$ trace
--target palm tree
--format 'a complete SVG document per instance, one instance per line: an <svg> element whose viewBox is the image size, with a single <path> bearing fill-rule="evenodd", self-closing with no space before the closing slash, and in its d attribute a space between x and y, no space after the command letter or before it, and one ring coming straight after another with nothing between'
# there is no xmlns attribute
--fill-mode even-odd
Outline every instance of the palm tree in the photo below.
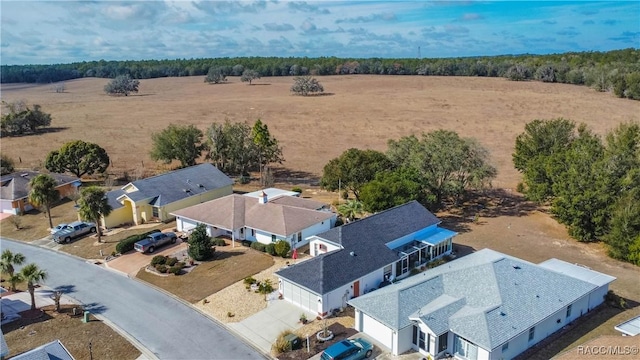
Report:
<svg viewBox="0 0 640 360"><path fill-rule="evenodd" d="M56 190L57 184L56 180L51 176L47 174L39 174L29 182L30 191L27 199L36 207L44 207L48 216L50 228L53 228L50 209L53 204L60 199L60 193Z"/></svg>
<svg viewBox="0 0 640 360"><path fill-rule="evenodd" d="M361 202L356 200L350 200L345 203L340 205L337 207L338 213L349 221L349 222L355 220L359 215L363 214L363 206Z"/></svg>
<svg viewBox="0 0 640 360"><path fill-rule="evenodd" d="M16 284L21 281L21 277L15 273L14 265L21 265L25 260L25 256L20 253L13 253L8 249L3 251L0 257L0 268L1 272L8 275L8 281L10 282L11 286L10 290L16 292Z"/></svg>
<svg viewBox="0 0 640 360"><path fill-rule="evenodd" d="M36 264L32 263L23 267L20 272L21 277L27 282L28 291L29 291L31 299L31 310L36 310L35 297L35 284L39 282L44 281L47 277L47 273L43 270L39 268Z"/></svg>
<svg viewBox="0 0 640 360"><path fill-rule="evenodd" d="M98 242L101 242L101 230L100 223L101 217L107 216L111 213L112 209L108 202L105 190L95 186L91 186L81 190L81 196L79 200L79 213L82 218L87 221L92 221L96 223Z"/></svg>

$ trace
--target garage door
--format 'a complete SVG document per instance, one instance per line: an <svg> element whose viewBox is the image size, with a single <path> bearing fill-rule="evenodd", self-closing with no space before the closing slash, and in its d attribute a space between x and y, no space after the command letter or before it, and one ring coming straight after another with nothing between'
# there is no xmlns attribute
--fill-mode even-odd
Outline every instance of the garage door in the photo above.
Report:
<svg viewBox="0 0 640 360"><path fill-rule="evenodd" d="M179 218L178 217L176 226L178 230L179 231L183 231L185 232L194 229L197 225L197 223L187 219Z"/></svg>
<svg viewBox="0 0 640 360"><path fill-rule="evenodd" d="M301 288L286 281L283 281L283 296L294 304L313 313L317 312L316 296Z"/></svg>
<svg viewBox="0 0 640 360"><path fill-rule="evenodd" d="M362 314L363 320L363 332L378 341L389 349L392 349L392 330L386 326L374 319L365 314Z"/></svg>
<svg viewBox="0 0 640 360"><path fill-rule="evenodd" d="M10 200L1 200L0 203L0 212L5 213L14 213Z"/></svg>

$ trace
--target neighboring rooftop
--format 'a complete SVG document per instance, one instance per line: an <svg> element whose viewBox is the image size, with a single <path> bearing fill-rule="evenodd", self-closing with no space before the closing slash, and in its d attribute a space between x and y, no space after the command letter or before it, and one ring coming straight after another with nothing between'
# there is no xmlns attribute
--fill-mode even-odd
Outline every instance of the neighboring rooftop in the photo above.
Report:
<svg viewBox="0 0 640 360"><path fill-rule="evenodd" d="M637 316L616 326L615 327L615 331L616 330L623 333L624 335L629 336L636 336L640 334L640 316Z"/></svg>
<svg viewBox="0 0 640 360"><path fill-rule="evenodd" d="M342 245L343 249L320 255L303 262L278 271L277 275L296 283L317 294L324 294L398 260L398 253L388 248L386 244L392 241L419 231L440 222L434 215L416 201L413 201L332 229L315 236Z"/></svg>
<svg viewBox="0 0 640 360"><path fill-rule="evenodd" d="M419 319L436 332L450 330L486 349L493 349L563 308L599 286L585 280L488 249L484 249L477 252L429 270L349 301L350 304L392 328L401 329L412 324L412 320ZM613 282L613 277L582 268L592 273L590 278L598 278L598 274L606 276ZM556 259L555 264L566 264L565 269L574 266Z"/></svg>
<svg viewBox="0 0 640 360"><path fill-rule="evenodd" d="M118 199L125 195L135 201L148 199L148 203L154 206L163 206L185 198L198 195L219 188L232 185L233 181L209 162L169 172L129 183L120 189L112 190L107 193L107 200L114 210L124 205Z"/></svg>
<svg viewBox="0 0 640 360"><path fill-rule="evenodd" d="M281 197L263 204L256 198L236 194L232 194L173 212L172 215L184 218L229 230L233 230L245 227L266 231L277 235L288 236L294 234L320 222L329 220L335 215L331 212L314 210L317 206L317 202L305 199L296 198L296 206L280 204L279 200L289 196Z"/></svg>
<svg viewBox="0 0 640 360"><path fill-rule="evenodd" d="M31 179L43 173L31 171L21 171L1 176L0 181L1 186L0 193L0 199L15 200L26 198L29 192L29 183ZM76 177L57 173L46 173L54 178L58 186L62 186L71 183L78 182L80 185L80 179Z"/></svg>
<svg viewBox="0 0 640 360"><path fill-rule="evenodd" d="M298 197L301 193L275 188L268 188L260 190L243 194L245 196L256 198L261 198L265 193L269 200L277 198L283 196Z"/></svg>
<svg viewBox="0 0 640 360"><path fill-rule="evenodd" d="M51 342L38 347L18 355L11 358L17 360L75 360L74 358L59 340L55 340Z"/></svg>

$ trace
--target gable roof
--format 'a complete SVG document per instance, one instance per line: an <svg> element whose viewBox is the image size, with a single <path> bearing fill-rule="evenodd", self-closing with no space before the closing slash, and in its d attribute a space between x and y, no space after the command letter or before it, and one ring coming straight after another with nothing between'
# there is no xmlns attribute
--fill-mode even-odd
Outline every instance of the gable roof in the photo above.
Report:
<svg viewBox="0 0 640 360"><path fill-rule="evenodd" d="M397 253L385 245L394 240L411 234L440 222L434 215L416 201L413 201L332 229L315 236L342 245L342 249L323 254L276 272L277 276L293 282L319 295L324 294L396 261L399 259Z"/></svg>
<svg viewBox="0 0 640 360"><path fill-rule="evenodd" d="M288 196L284 196L264 204L259 203L259 199L236 194L233 194L199 204L173 212L172 215L184 218L229 230L234 230L245 227L266 231L276 235L288 236L301 231L313 225L330 219L336 215L327 211L319 211L306 208L303 203L312 202L311 206L315 208L317 202L304 199L298 199L298 206L286 205L281 204L275 201Z"/></svg>
<svg viewBox="0 0 640 360"><path fill-rule="evenodd" d="M350 304L393 329L400 329L412 324L412 320L421 320L438 335L449 330L488 350L498 347L599 286L592 283L488 249L476 252L349 301ZM595 275L600 273L590 270Z"/></svg>
<svg viewBox="0 0 640 360"><path fill-rule="evenodd" d="M125 196L136 202L139 201L149 199L148 202L154 206L163 206L183 199L189 197L207 192L219 188L232 185L233 181L209 162L169 172L129 183L120 189L112 190L107 193L107 200L114 210L124 206L118 199ZM137 190L127 192L123 189L134 186Z"/></svg>
<svg viewBox="0 0 640 360"><path fill-rule="evenodd" d="M1 187L0 192L0 198L7 200L16 200L26 198L29 193L29 183L31 179L43 173L32 171L22 171L0 176L0 183ZM77 182L80 183L80 179L76 177L57 173L46 173L55 179L58 187L71 183Z"/></svg>
<svg viewBox="0 0 640 360"><path fill-rule="evenodd" d="M74 358L62 343L58 339L33 349L15 356L11 359L20 360L74 360Z"/></svg>

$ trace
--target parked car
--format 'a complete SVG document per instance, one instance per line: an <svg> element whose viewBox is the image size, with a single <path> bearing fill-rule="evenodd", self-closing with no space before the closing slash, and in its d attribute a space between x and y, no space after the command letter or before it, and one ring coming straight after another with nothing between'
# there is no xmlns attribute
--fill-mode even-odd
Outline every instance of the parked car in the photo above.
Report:
<svg viewBox="0 0 640 360"><path fill-rule="evenodd" d="M172 244L176 242L177 238L176 234L172 232L156 232L149 235L142 240L139 241L134 244L134 249L139 252L143 253L147 252L152 253L159 247L170 243Z"/></svg>
<svg viewBox="0 0 640 360"><path fill-rule="evenodd" d="M325 349L321 355L321 360L358 360L368 358L372 355L373 349L373 345L367 341L361 338L357 338L355 339L347 339L334 344Z"/></svg>
<svg viewBox="0 0 640 360"><path fill-rule="evenodd" d="M66 227L54 233L52 237L56 243L69 243L72 239L91 233L97 233L97 227L95 223L91 222L76 221L67 225Z"/></svg>
<svg viewBox="0 0 640 360"><path fill-rule="evenodd" d="M67 227L69 225L65 223L61 223L51 229L51 235L52 235L61 230Z"/></svg>

